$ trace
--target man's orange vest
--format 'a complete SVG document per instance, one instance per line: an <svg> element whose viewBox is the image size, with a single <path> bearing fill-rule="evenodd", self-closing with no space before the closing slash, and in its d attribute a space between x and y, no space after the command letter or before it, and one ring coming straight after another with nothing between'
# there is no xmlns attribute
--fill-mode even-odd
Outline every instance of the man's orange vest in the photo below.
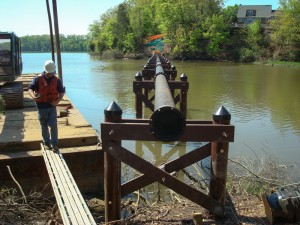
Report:
<svg viewBox="0 0 300 225"><path fill-rule="evenodd" d="M48 102L50 103L57 100L59 95L57 90L57 86L58 78L55 76L51 79L50 84L48 84L44 76L40 75L38 77L39 86L38 93L40 94L40 98L39 98L35 101L40 102Z"/></svg>

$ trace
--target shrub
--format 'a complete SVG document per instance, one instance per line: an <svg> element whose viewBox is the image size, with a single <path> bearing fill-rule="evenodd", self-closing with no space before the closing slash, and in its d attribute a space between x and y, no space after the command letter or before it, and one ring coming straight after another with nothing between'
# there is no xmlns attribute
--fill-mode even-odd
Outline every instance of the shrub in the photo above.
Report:
<svg viewBox="0 0 300 225"><path fill-rule="evenodd" d="M123 52L119 50L115 49L110 49L112 50L107 50L103 52L102 57L108 59L122 59L123 57Z"/></svg>
<svg viewBox="0 0 300 225"><path fill-rule="evenodd" d="M244 63L250 63L255 61L256 59L254 51L250 49L246 48L242 48L240 54L240 61Z"/></svg>

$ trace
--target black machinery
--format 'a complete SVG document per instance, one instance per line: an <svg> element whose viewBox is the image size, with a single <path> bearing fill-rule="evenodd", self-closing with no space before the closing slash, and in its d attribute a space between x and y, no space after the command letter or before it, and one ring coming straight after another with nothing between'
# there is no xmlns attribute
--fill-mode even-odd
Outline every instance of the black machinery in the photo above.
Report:
<svg viewBox="0 0 300 225"><path fill-rule="evenodd" d="M290 185L281 187L274 191L270 194L265 194L262 196L266 215L270 223L273 224L279 222L300 223L300 184L295 185Z"/></svg>
<svg viewBox="0 0 300 225"><path fill-rule="evenodd" d="M23 108L23 91L22 82L17 82L16 79L21 75L22 71L21 43L20 39L15 33L11 32L0 32L0 94L4 100L6 109Z"/></svg>

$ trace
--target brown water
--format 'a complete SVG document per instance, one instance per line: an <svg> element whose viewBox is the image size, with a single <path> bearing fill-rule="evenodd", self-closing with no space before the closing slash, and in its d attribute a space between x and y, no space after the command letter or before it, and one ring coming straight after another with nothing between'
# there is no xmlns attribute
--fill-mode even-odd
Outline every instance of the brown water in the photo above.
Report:
<svg viewBox="0 0 300 225"><path fill-rule="evenodd" d="M188 110L187 115L189 119L211 120L214 112L222 105L231 113L232 118L231 122L235 127L235 142L230 144L230 157L251 157L261 159L271 157L283 163L295 164L295 170L300 170L300 93L299 89L300 83L300 68L293 68L274 66L239 64L215 62L187 62L173 61L172 63L177 67L178 77L183 73L187 74L190 85L188 93ZM132 88L132 82L136 73L142 70L142 66L147 60L101 60L84 53L64 53L62 57L63 63L63 78L67 90L67 94L84 116L99 133L100 122L103 122L103 111L112 101L116 101L123 110L123 118L135 118L134 95ZM200 143L177 143L165 144L144 142L140 143L125 142L124 146L130 148L134 151L136 144L143 147L136 152L151 161L158 163L173 158L200 145ZM23 55L25 72L36 72L41 70L44 60L50 57L50 54L28 54ZM146 111L145 118L151 114Z"/></svg>

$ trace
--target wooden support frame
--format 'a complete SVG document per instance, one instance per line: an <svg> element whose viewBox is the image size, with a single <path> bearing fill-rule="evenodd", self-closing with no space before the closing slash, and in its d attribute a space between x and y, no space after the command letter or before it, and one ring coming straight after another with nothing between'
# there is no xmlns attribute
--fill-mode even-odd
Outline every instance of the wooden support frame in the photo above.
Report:
<svg viewBox="0 0 300 225"><path fill-rule="evenodd" d="M149 98L148 94L149 90L151 90L155 89L155 81L151 80L144 80L142 81L133 81L133 90L135 94L136 110L136 118L142 118L143 112L143 102L153 113L154 109L154 104L152 103L155 98L154 94L153 96ZM187 105L187 94L189 87L189 82L187 81L182 81L168 80L168 84L171 92L173 95L175 105L179 103L179 107L181 112L183 113L184 117L186 117ZM180 90L178 94L174 97L175 90Z"/></svg>
<svg viewBox="0 0 300 225"><path fill-rule="evenodd" d="M188 153L170 162L168 162L159 168L155 166L126 149L120 145L122 140L134 140L157 141L152 135L149 128L149 120L145 119L123 119L116 123L106 122L101 124L101 129L102 147L106 154L118 161L123 162L142 173L142 175L121 185L121 183L115 184L116 180L112 181L109 177L115 177L114 173L119 173L119 171L110 170L105 172L107 178L104 182L110 186L114 185L121 188L116 193L110 192L112 196L108 196L105 200L110 207L121 205L119 202L111 202L110 199L115 199L114 194L123 196L141 188L156 181L171 189L206 209L210 211L213 215L220 216L224 214L224 209L223 200L214 196L224 196L224 190L215 186L220 182L211 183L214 187L210 189L213 193L205 194L189 186L172 176L170 173L184 168L198 161L211 155L227 154L228 151L219 150L216 152L215 144L210 143L226 143L234 141L234 126L230 125L215 124L211 121L186 120L186 125L185 132L178 141L186 141L209 142L209 143ZM227 163L224 165L217 164L219 168L223 168L227 172ZM116 214L114 218L109 218L106 222L120 219ZM218 174L219 179L224 182L224 176ZM225 182L226 184L226 175Z"/></svg>

